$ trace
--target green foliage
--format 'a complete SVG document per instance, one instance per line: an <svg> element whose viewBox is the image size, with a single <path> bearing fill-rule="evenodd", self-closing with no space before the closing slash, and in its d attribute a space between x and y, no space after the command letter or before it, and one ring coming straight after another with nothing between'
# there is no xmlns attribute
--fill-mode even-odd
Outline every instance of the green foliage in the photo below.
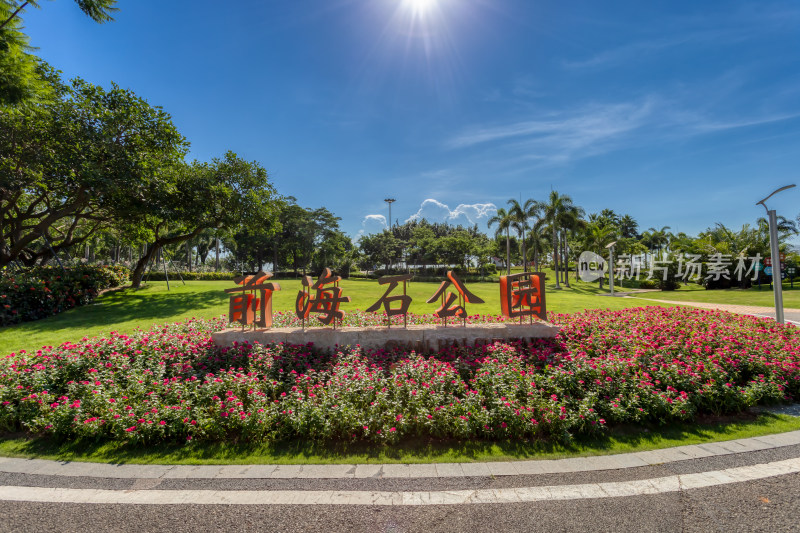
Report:
<svg viewBox="0 0 800 533"><path fill-rule="evenodd" d="M178 272L168 272L169 279L173 282L182 278L186 281L231 281L242 273L238 272L207 272L185 271ZM148 281L165 281L166 277L163 271L156 271L154 270L145 276Z"/></svg>
<svg viewBox="0 0 800 533"><path fill-rule="evenodd" d="M31 51L28 36L23 33L22 15L27 7L40 8L39 2L30 0L24 1L0 0L0 106L35 103L50 96L48 85L37 67L41 61ZM117 11L116 0L76 0L78 7L94 21L101 23L112 20L111 13Z"/></svg>
<svg viewBox="0 0 800 533"><path fill-rule="evenodd" d="M175 185L173 168L184 158L188 145L172 123L170 116L129 91L114 85L108 91L77 78L67 86L54 71L44 68L43 72L57 96L54 100L36 106L0 107L0 268L13 260L31 266L52 255L41 237L46 237L57 252L82 243L113 221L118 221L118 227L131 233L142 222L140 212L160 207L154 202Z"/></svg>
<svg viewBox="0 0 800 533"><path fill-rule="evenodd" d="M128 279L129 271L121 266L80 266L70 268L65 271L55 267L39 267L23 272L1 271L0 276L0 327L27 321L36 320L59 313L76 306L85 305L93 301L100 290L118 286Z"/></svg>

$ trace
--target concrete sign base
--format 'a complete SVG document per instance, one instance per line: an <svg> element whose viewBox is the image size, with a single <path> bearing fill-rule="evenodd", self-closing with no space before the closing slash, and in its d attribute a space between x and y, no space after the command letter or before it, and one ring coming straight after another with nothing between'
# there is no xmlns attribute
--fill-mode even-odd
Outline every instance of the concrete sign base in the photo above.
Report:
<svg viewBox="0 0 800 533"><path fill-rule="evenodd" d="M399 327L388 328L384 327L361 328L357 327L329 328L276 328L260 330L233 328L213 333L212 338L217 346L231 346L235 343L285 344L305 344L312 343L316 348L332 349L338 346L360 346L366 349L379 349L404 348L419 351L435 351L451 345L466 346L518 339L526 340L556 337L559 328L543 320L521 324L512 322L485 324L474 324L452 326L414 325L407 328Z"/></svg>

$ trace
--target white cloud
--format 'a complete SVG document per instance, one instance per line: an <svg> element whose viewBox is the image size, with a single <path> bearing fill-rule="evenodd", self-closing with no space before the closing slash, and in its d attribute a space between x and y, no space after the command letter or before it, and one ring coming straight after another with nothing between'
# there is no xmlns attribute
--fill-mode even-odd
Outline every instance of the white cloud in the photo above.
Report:
<svg viewBox="0 0 800 533"><path fill-rule="evenodd" d="M447 223L453 225L471 226L478 224L479 228L484 229L487 220L497 212L496 204L488 203L460 204L452 210L447 204L430 198L423 201L416 213L407 218L405 222L424 219L431 222ZM356 236L356 240L363 235L374 234L382 231L388 227L385 215L371 214L364 217L359 231Z"/></svg>
<svg viewBox="0 0 800 533"><path fill-rule="evenodd" d="M435 199L427 199L422 202L418 211L407 219L407 221L425 219L431 222L446 222L450 224L456 225L460 224L466 226L470 226L484 222L496 213L497 209L495 204L491 203L459 204L456 208L451 210L448 205Z"/></svg>

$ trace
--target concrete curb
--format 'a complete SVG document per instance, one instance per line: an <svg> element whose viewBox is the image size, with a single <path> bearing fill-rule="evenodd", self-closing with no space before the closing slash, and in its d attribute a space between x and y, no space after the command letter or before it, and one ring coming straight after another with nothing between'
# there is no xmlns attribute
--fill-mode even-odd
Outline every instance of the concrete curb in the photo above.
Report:
<svg viewBox="0 0 800 533"><path fill-rule="evenodd" d="M367 478L382 479L484 477L570 473L631 468L785 447L800 444L800 430L773 435L623 454L550 460L531 460L507 462L414 464L344 464L322 465L148 465L65 462L35 459L0 458L0 472L72 477L132 479L359 479Z"/></svg>

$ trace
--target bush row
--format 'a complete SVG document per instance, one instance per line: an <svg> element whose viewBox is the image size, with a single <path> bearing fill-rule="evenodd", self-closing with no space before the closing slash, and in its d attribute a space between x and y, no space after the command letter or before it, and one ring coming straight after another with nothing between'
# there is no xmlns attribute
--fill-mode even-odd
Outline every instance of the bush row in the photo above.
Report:
<svg viewBox="0 0 800 533"><path fill-rule="evenodd" d="M90 303L101 290L121 285L129 279L129 270L121 266L74 266L63 270L59 267L38 267L25 271L0 271L0 326L7 326L21 322L41 319L61 312L73 307Z"/></svg>
<svg viewBox="0 0 800 533"><path fill-rule="evenodd" d="M693 419L697 413L733 413L757 404L796 400L800 394L800 344L797 329L766 320L687 308L640 308L616 312L598 311L552 317L562 327L558 337L533 343L510 342L474 347L449 347L434 353L346 348L331 355L308 346L243 346L221 351L212 345L209 332L223 326L222 322L192 322L45 349L35 354L19 353L0 363L0 428L68 438L86 437L138 442L181 441L196 439L269 441L289 439L393 441L406 437L517 439L544 438L562 440L599 431L608 424L666 423Z"/></svg>
<svg viewBox="0 0 800 533"><path fill-rule="evenodd" d="M180 280L181 276L186 281L231 281L236 277L241 275L241 273L231 272L193 272L181 271L180 273L176 272L168 272L169 280ZM166 279L164 271L153 271L144 275L143 280L154 281L163 281Z"/></svg>

